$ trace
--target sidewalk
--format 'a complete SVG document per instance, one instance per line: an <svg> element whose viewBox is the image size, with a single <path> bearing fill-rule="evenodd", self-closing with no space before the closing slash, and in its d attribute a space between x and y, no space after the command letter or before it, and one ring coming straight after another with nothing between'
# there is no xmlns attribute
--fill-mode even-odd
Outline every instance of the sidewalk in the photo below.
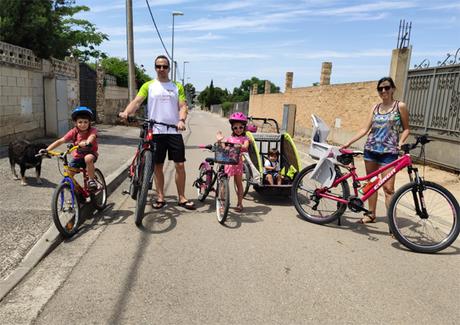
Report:
<svg viewBox="0 0 460 325"><path fill-rule="evenodd" d="M44 235L48 229L54 228L51 217L50 203L53 191L62 177L58 169L57 159L43 159L41 175L43 184L38 186L35 177L35 169L28 169L26 173L28 186L22 186L19 180L14 180L10 168L7 153L7 148L3 147L0 150L0 181L3 189L0 193L0 242L0 282L8 278L20 265L21 261ZM129 163L129 158L133 155L138 142L139 128L134 127L103 125L97 125L99 132L98 144L100 157L96 164L105 176L108 186L109 192L127 176L126 168ZM56 139L46 138L39 141L50 143ZM19 176L19 166L15 167ZM45 241L50 241L48 237Z"/></svg>

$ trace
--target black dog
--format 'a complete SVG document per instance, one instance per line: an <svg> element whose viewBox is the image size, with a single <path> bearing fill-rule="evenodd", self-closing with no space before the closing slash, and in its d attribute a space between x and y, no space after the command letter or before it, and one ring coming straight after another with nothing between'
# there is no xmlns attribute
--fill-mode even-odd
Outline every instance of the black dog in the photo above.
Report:
<svg viewBox="0 0 460 325"><path fill-rule="evenodd" d="M18 177L15 168L15 164L18 164L20 167L21 179L21 185L27 185L25 175L25 170L31 168L35 167L36 173L37 183L41 184L42 182L40 178L42 158L42 156L36 157L40 149L46 149L48 145L40 143L32 143L26 140L17 140L9 143L9 158L11 169L14 177L17 181Z"/></svg>

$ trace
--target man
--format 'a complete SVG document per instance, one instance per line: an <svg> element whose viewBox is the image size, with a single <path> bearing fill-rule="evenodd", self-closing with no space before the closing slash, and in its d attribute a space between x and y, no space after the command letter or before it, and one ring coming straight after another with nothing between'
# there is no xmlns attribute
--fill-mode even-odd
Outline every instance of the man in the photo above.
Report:
<svg viewBox="0 0 460 325"><path fill-rule="evenodd" d="M152 204L153 208L158 209L162 208L166 203L164 195L164 174L163 170L166 153L168 153L168 159L174 161L176 171L175 180L179 198L178 205L190 210L195 210L194 203L188 200L185 196L185 182L186 178L185 167L185 148L182 136L178 130L185 130L185 123L188 109L183 87L180 83L172 82L168 77L170 66L168 58L162 54L155 59L155 69L157 74L157 78L143 84L134 100L130 102L123 112L118 115L125 120L128 115L135 113L147 97L148 119L167 124L172 124L177 126L177 130L163 125L154 125L154 140L156 147L155 165L154 169L156 189L158 194L157 200Z"/></svg>

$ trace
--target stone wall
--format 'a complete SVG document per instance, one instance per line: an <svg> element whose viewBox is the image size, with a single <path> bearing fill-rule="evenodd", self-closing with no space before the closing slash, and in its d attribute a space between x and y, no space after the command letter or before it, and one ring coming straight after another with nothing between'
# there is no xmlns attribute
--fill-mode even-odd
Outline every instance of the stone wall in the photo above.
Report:
<svg viewBox="0 0 460 325"><path fill-rule="evenodd" d="M107 124L116 124L117 120L118 113L124 110L128 104L128 88L124 87L112 86L105 86L104 89L104 104L103 106L104 118L103 122Z"/></svg>
<svg viewBox="0 0 460 325"><path fill-rule="evenodd" d="M0 145L5 145L15 139L35 139L44 135L55 136L61 136L65 130L68 130L70 113L73 108L79 104L78 69L75 63L55 59L43 60L36 57L31 50L5 43L0 41Z"/></svg>
<svg viewBox="0 0 460 325"><path fill-rule="evenodd" d="M6 144L15 139L20 138L36 138L44 135L44 113L42 65L33 54L32 51L0 42L0 145Z"/></svg>
<svg viewBox="0 0 460 325"><path fill-rule="evenodd" d="M328 139L337 143L343 143L349 140L363 125L364 119L368 116L370 108L379 101L379 97L376 91L376 81L361 82L296 88L288 88L285 93L251 95L249 105L249 114L258 117L268 117L276 119L281 126L283 115L283 104L292 104L296 105L295 131L295 136L306 137L310 137L311 129L311 114L315 114L322 118L331 128L331 132Z"/></svg>

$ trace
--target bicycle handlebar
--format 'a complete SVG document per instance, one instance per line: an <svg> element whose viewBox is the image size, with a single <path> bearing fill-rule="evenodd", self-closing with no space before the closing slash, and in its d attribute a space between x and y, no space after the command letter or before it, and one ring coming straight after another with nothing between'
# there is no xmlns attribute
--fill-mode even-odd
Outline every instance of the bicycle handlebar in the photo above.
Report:
<svg viewBox="0 0 460 325"><path fill-rule="evenodd" d="M177 130L177 125L169 124L148 119L140 117L134 116L128 116L127 121L130 122L138 121L146 123L150 123L152 126L156 124L158 125L162 125L168 127L173 128Z"/></svg>
<svg viewBox="0 0 460 325"><path fill-rule="evenodd" d="M422 146L422 147L426 144L434 140L432 140L428 138L428 134L424 134L416 137L416 142L411 144L405 144L401 146L401 150L404 151L405 154L408 154L411 150L415 149L420 143Z"/></svg>
<svg viewBox="0 0 460 325"><path fill-rule="evenodd" d="M68 148L66 151L62 152L55 151L51 150L44 152L39 152L39 153L35 155L35 157L46 156L55 156L61 158L62 158L68 154L69 154L75 150L79 149L77 148L83 148L78 145L68 144L67 147ZM90 143L85 147L92 147L92 144ZM44 150L46 149L41 149Z"/></svg>

